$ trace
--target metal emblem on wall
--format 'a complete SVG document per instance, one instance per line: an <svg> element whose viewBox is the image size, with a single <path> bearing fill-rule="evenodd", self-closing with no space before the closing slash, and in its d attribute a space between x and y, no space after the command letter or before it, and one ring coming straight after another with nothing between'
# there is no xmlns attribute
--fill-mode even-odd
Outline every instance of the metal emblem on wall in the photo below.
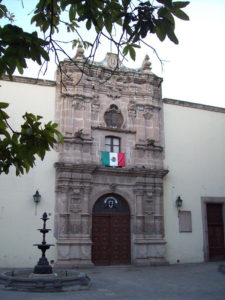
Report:
<svg viewBox="0 0 225 300"><path fill-rule="evenodd" d="M107 207L111 209L113 208L117 208L118 206L118 200L116 198L112 197L107 197L106 199L105 197L104 204L105 209Z"/></svg>

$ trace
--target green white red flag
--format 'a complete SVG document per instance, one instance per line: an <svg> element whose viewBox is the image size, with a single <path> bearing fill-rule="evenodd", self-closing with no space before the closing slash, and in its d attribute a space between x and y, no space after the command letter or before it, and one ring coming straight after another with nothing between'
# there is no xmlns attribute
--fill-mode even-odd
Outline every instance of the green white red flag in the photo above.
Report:
<svg viewBox="0 0 225 300"><path fill-rule="evenodd" d="M109 166L120 167L124 167L125 165L125 153L120 153L106 152L102 151L102 165Z"/></svg>

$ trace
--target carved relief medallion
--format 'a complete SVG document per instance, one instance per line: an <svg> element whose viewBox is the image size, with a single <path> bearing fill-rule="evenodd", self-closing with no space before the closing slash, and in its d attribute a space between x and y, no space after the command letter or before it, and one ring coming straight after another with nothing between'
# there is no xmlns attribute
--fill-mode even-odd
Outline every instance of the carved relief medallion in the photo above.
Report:
<svg viewBox="0 0 225 300"><path fill-rule="evenodd" d="M110 53L109 52L107 62L107 66L110 68L116 68L118 64L118 56L116 54Z"/></svg>

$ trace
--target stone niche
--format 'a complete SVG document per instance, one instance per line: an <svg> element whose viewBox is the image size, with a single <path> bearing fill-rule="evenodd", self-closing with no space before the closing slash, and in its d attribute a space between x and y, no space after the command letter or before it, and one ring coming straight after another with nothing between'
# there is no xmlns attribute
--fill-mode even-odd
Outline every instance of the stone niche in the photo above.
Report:
<svg viewBox="0 0 225 300"><path fill-rule="evenodd" d="M75 58L76 64L65 60L61 65L62 70L70 75L65 82L65 86L61 87L59 73L57 79L56 112L56 120L59 125L59 130L64 134L64 144L58 146L59 160L55 165L56 173L55 236L57 240L57 267L92 266L92 214L94 205L100 197L110 194L121 197L127 202L130 212L130 249L131 263L144 265L159 264L165 263L165 250L162 191L163 177L169 172L163 168L164 150L164 134L162 116L161 79L151 72L151 64L147 56L144 61L141 69L135 70L127 68L120 63L117 56L108 53L106 58L103 62L90 65L86 62L83 52L79 48ZM121 141L120 150L126 154L126 166L122 168L101 166L101 151L105 151L105 139L109 136L117 137ZM112 70L112 65L119 66L118 70ZM82 77L80 70L85 71Z"/></svg>

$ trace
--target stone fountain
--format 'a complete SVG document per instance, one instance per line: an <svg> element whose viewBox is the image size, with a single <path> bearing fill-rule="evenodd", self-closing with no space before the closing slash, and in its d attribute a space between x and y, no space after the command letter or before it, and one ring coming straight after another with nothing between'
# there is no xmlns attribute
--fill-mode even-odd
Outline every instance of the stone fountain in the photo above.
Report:
<svg viewBox="0 0 225 300"><path fill-rule="evenodd" d="M57 274L53 273L52 267L50 266L48 261L45 255L46 250L48 250L51 246L55 246L52 244L47 244L45 239L45 235L52 229L47 229L46 226L46 222L49 218L48 219L46 211L43 215L43 217L41 218L43 221L43 227L42 229L38 229L43 235L43 239L41 244L34 244L34 246L36 246L42 251L42 255L34 269L33 274L31 274L31 277L33 277L37 276L41 274L42 275L50 274L54 276Z"/></svg>
<svg viewBox="0 0 225 300"><path fill-rule="evenodd" d="M54 244L47 244L45 236L51 229L46 229L46 223L48 219L46 211L42 216L43 224L43 229L38 229L43 235L42 243L33 245L36 246L41 250L42 254L37 264L34 268L32 273L29 269L25 269L17 271L7 271L0 274L0 285L3 285L5 289L15 290L20 291L43 292L58 292L78 290L85 289L89 289L91 281L89 277L84 273L79 273L73 270L53 270L48 261L44 253Z"/></svg>

